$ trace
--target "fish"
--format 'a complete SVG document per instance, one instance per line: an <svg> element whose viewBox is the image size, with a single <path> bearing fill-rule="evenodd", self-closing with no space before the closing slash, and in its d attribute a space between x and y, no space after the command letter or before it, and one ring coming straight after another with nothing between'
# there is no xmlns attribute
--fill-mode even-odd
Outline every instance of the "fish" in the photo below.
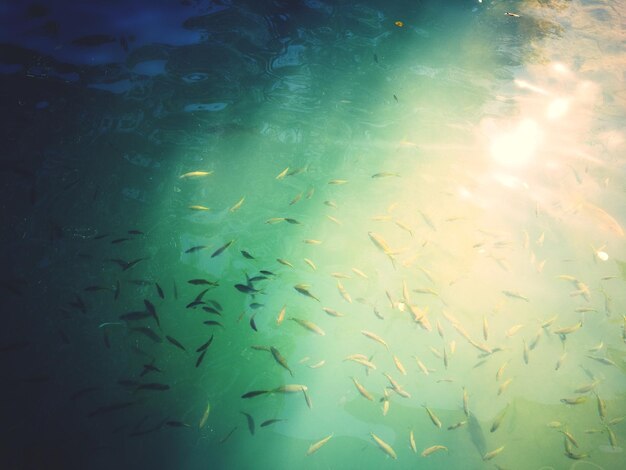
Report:
<svg viewBox="0 0 626 470"><path fill-rule="evenodd" d="M316 452L317 451L324 445L333 437L334 433L310 445L307 451L306 455L310 455Z"/></svg>
<svg viewBox="0 0 626 470"><path fill-rule="evenodd" d="M290 373L291 376L293 377L294 374L288 365L285 359L275 347L270 347L270 351L272 354L276 362Z"/></svg>
<svg viewBox="0 0 626 470"><path fill-rule="evenodd" d="M381 173L376 173L371 176L371 178L379 178L396 177L400 177L402 176L398 173L390 172L379 172Z"/></svg>
<svg viewBox="0 0 626 470"><path fill-rule="evenodd" d="M179 179L196 178L208 176L212 175L215 172L211 171L191 171L193 172L188 172L183 174L179 176Z"/></svg>
<svg viewBox="0 0 626 470"><path fill-rule="evenodd" d="M505 446L502 446L494 450L488 452L483 455L483 461L487 461L492 459L503 451Z"/></svg>
<svg viewBox="0 0 626 470"><path fill-rule="evenodd" d="M343 299L349 303L352 303L352 300L350 295L349 294L345 289L340 281L338 279L337 283L337 287L341 296L343 297Z"/></svg>
<svg viewBox="0 0 626 470"><path fill-rule="evenodd" d="M180 421L174 420L168 420L170 421L166 421L164 424L171 427L192 427L188 424Z"/></svg>
<svg viewBox="0 0 626 470"><path fill-rule="evenodd" d="M316 369L321 367L325 364L325 360L322 360L317 363L312 365L307 366L312 369Z"/></svg>
<svg viewBox="0 0 626 470"><path fill-rule="evenodd" d="M496 380L499 381L505 369L508 364L508 361L507 361L500 367L496 373Z"/></svg>
<svg viewBox="0 0 626 470"><path fill-rule="evenodd" d="M574 393L579 393L583 394L592 391L596 386L599 382L598 380L594 380L593 382L583 385L578 388L574 390Z"/></svg>
<svg viewBox="0 0 626 470"><path fill-rule="evenodd" d="M284 419L268 419L270 420L266 420L261 423L260 427L265 427L278 422L287 421Z"/></svg>
<svg viewBox="0 0 626 470"><path fill-rule="evenodd" d="M146 309L155 320L156 324L160 327L160 321L156 311L156 309L152 303L148 300L144 298L144 304L146 308Z"/></svg>
<svg viewBox="0 0 626 470"><path fill-rule="evenodd" d="M516 333L522 328L525 326L522 324L517 324L507 330L505 334L507 337L511 337L512 336Z"/></svg>
<svg viewBox="0 0 626 470"><path fill-rule="evenodd" d="M372 437L381 449L388 455L393 459L397 459L397 456L395 452L392 447L375 434L374 433L370 433Z"/></svg>
<svg viewBox="0 0 626 470"><path fill-rule="evenodd" d="M286 167L285 169L278 174L275 178L277 180L281 180L286 176L289 171L289 167Z"/></svg>
<svg viewBox="0 0 626 470"><path fill-rule="evenodd" d="M249 323L251 327L254 331L258 331L257 326L255 320L255 314L253 314L250 319L249 322Z"/></svg>
<svg viewBox="0 0 626 470"><path fill-rule="evenodd" d="M348 181L343 179L333 179L328 182L329 185L342 185L348 183Z"/></svg>
<svg viewBox="0 0 626 470"><path fill-rule="evenodd" d="M130 331L140 333L144 335L151 340L156 343L160 343L162 342L162 338L154 332L151 328L147 327L134 327L129 329Z"/></svg>
<svg viewBox="0 0 626 470"><path fill-rule="evenodd" d="M507 404L502 411L498 414L494 420L490 429L491 433L495 432L500 426L508 410L509 406L508 404Z"/></svg>
<svg viewBox="0 0 626 470"><path fill-rule="evenodd" d="M563 364L564 361L567 355L567 354L565 351L559 358L555 366L555 370L559 370Z"/></svg>
<svg viewBox="0 0 626 470"><path fill-rule="evenodd" d="M583 323L584 322L580 321L574 325L568 327L564 327L553 331L554 334L561 335L565 335L570 334L576 331L582 327Z"/></svg>
<svg viewBox="0 0 626 470"><path fill-rule="evenodd" d="M356 362L362 365L371 369L376 370L376 366L363 355L353 355L345 358L344 361L349 360Z"/></svg>
<svg viewBox="0 0 626 470"><path fill-rule="evenodd" d="M565 404L572 405L578 405L586 402L587 400L587 396L579 396L581 397L569 398L564 398L560 399L561 402Z"/></svg>
<svg viewBox="0 0 626 470"><path fill-rule="evenodd" d="M319 302L320 302L319 298L312 294L308 289L309 286L304 284L299 284L295 286L294 285L294 289L301 294L305 296L313 299Z"/></svg>
<svg viewBox="0 0 626 470"><path fill-rule="evenodd" d="M560 432L565 436L567 440L577 448L579 447L578 443L571 433L566 430L561 430L558 432Z"/></svg>
<svg viewBox="0 0 626 470"><path fill-rule="evenodd" d="M527 344L525 340L523 340L523 358L526 365L528 365L529 361L529 350Z"/></svg>
<svg viewBox="0 0 626 470"><path fill-rule="evenodd" d="M441 451L443 450L448 451L448 447L441 445L433 445L423 450L421 454L422 457L426 457L436 452Z"/></svg>
<svg viewBox="0 0 626 470"><path fill-rule="evenodd" d="M342 224L342 222L338 219L335 217L328 215L326 215L327 219L336 224L341 226Z"/></svg>
<svg viewBox="0 0 626 470"><path fill-rule="evenodd" d="M226 442L238 428L236 425L232 430L221 439L220 439L219 443L222 444Z"/></svg>
<svg viewBox="0 0 626 470"><path fill-rule="evenodd" d="M248 251L244 250L240 250L240 253L247 259L255 259Z"/></svg>
<svg viewBox="0 0 626 470"><path fill-rule="evenodd" d="M197 245L199 246L194 246L186 250L185 253L193 253L207 248L207 246L201 245Z"/></svg>
<svg viewBox="0 0 626 470"><path fill-rule="evenodd" d="M290 201L289 205L293 205L300 201L303 195L302 191L301 193L299 193Z"/></svg>
<svg viewBox="0 0 626 470"><path fill-rule="evenodd" d="M447 427L448 430L453 430L465 425L468 422L465 420L458 422Z"/></svg>
<svg viewBox="0 0 626 470"><path fill-rule="evenodd" d="M351 268L354 273L361 277L365 279L368 279L368 276L362 271L358 269L353 267L354 268Z"/></svg>
<svg viewBox="0 0 626 470"><path fill-rule="evenodd" d="M434 412L424 405L422 405L425 409L434 425L441 429L442 425L442 424L438 417L434 414Z"/></svg>
<svg viewBox="0 0 626 470"><path fill-rule="evenodd" d="M235 240L231 240L229 241L217 249L211 256L211 258L213 258L220 255L222 253L229 247L230 247Z"/></svg>
<svg viewBox="0 0 626 470"><path fill-rule="evenodd" d="M411 450L415 453L417 453L417 450L414 435L413 430L410 430L409 437L409 442Z"/></svg>
<svg viewBox="0 0 626 470"><path fill-rule="evenodd" d="M466 416L469 417L469 400L467 391L465 387L462 388L463 392L463 409Z"/></svg>
<svg viewBox="0 0 626 470"><path fill-rule="evenodd" d="M242 284L237 284L233 286L241 292L247 294L259 293L260 291L250 286Z"/></svg>
<svg viewBox="0 0 626 470"><path fill-rule="evenodd" d="M616 363L610 359L605 357L599 357L590 355L586 355L586 357L587 357L605 365L616 366Z"/></svg>
<svg viewBox="0 0 626 470"><path fill-rule="evenodd" d="M374 232L368 232L368 236L374 245L389 258L394 268L395 268L395 261L394 257L397 253L393 252L385 240L378 234Z"/></svg>
<svg viewBox="0 0 626 470"><path fill-rule="evenodd" d="M276 321L277 325L280 325L283 321L285 316L286 310L286 305L283 305L283 306L279 313Z"/></svg>
<svg viewBox="0 0 626 470"><path fill-rule="evenodd" d="M191 210L198 211L209 211L210 209L211 208L201 205L191 205L187 207Z"/></svg>
<svg viewBox="0 0 626 470"><path fill-rule="evenodd" d="M241 397L243 399L247 399L251 398L265 394L271 393L271 391L269 390L256 390L244 393Z"/></svg>
<svg viewBox="0 0 626 470"><path fill-rule="evenodd" d="M147 260L147 258L140 258L129 261L128 262L122 259L107 259L107 261L110 261L119 265L122 269L122 271L126 271L133 267L137 264L142 261Z"/></svg>
<svg viewBox="0 0 626 470"><path fill-rule="evenodd" d="M202 351L198 357L195 364L195 367L198 368L202 362L206 354L207 350L206 349Z"/></svg>
<svg viewBox="0 0 626 470"><path fill-rule="evenodd" d="M366 330L361 330L361 333L365 336L385 346L388 351L389 347L387 343L379 336L374 333L370 332Z"/></svg>
<svg viewBox="0 0 626 470"><path fill-rule="evenodd" d="M394 355L393 357L394 363L401 374L406 375L408 375L407 374L406 370L401 362L398 357Z"/></svg>
<svg viewBox="0 0 626 470"><path fill-rule="evenodd" d="M353 381L355 386L360 394L365 398L371 401L375 400L374 399L370 392L367 391L364 387L364 386L359 383L356 378L352 377L351 377Z"/></svg>
<svg viewBox="0 0 626 470"><path fill-rule="evenodd" d="M242 198L229 209L229 212L233 213L234 212L241 208L245 200L245 196L242 197Z"/></svg>
<svg viewBox="0 0 626 470"><path fill-rule="evenodd" d="M172 344L182 350L186 352L186 350L184 346L177 340L174 338L168 335L165 335L166 339Z"/></svg>
<svg viewBox="0 0 626 470"><path fill-rule="evenodd" d="M255 433L255 423L253 418L250 414L243 412L239 412L242 414L246 417L247 422L249 431L251 435L254 435Z"/></svg>
<svg viewBox="0 0 626 470"><path fill-rule="evenodd" d="M277 258L276 261L279 262L279 263L289 267L294 268L293 264L286 260L279 258Z"/></svg>
<svg viewBox="0 0 626 470"><path fill-rule="evenodd" d="M311 260L307 258L304 258L304 260L315 272L317 269L317 268L314 262Z"/></svg>
<svg viewBox="0 0 626 470"><path fill-rule="evenodd" d="M486 342L488 339L488 324L486 316L483 316L483 337Z"/></svg>
<svg viewBox="0 0 626 470"><path fill-rule="evenodd" d="M515 291L503 290L502 293L508 297L516 299L523 300L529 303L529 299L525 296Z"/></svg>
<svg viewBox="0 0 626 470"><path fill-rule="evenodd" d="M520 15L515 13L509 12L508 12L503 13L507 16L518 18L520 17Z"/></svg>
<svg viewBox="0 0 626 470"><path fill-rule="evenodd" d="M217 286L220 284L216 281L211 281L204 279L193 279L186 281L190 284L195 285L204 285Z"/></svg>
<svg viewBox="0 0 626 470"><path fill-rule="evenodd" d="M293 317L289 319L294 321L303 327L319 335L323 336L326 334L325 333L320 327L309 321Z"/></svg>
<svg viewBox="0 0 626 470"><path fill-rule="evenodd" d="M337 317L343 317L344 315L333 309L325 307L323 307L322 310L330 316Z"/></svg>
<svg viewBox="0 0 626 470"><path fill-rule="evenodd" d="M505 392L508 387L512 381L514 379L510 378L508 379L500 385L499 389L497 394L498 396Z"/></svg>
<svg viewBox="0 0 626 470"><path fill-rule="evenodd" d="M594 392L596 396L597 402L597 408L599 417L603 420L605 420L606 416L606 404L604 400L600 398L598 394Z"/></svg>

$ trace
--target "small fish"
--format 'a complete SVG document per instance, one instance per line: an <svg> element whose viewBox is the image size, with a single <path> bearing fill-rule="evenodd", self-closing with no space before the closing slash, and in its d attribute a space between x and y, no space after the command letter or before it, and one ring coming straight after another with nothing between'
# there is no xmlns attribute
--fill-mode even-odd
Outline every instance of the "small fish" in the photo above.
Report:
<svg viewBox="0 0 626 470"><path fill-rule="evenodd" d="M347 183L349 181L342 179L333 179L328 182L329 185L342 185Z"/></svg>
<svg viewBox="0 0 626 470"><path fill-rule="evenodd" d="M317 269L317 268L314 262L311 260L307 258L304 258L304 260L315 272Z"/></svg>
<svg viewBox="0 0 626 470"><path fill-rule="evenodd" d="M330 434L330 435L313 444L310 445L307 451L306 455L310 455L316 452L332 438L334 434Z"/></svg>
<svg viewBox="0 0 626 470"><path fill-rule="evenodd" d="M448 447L441 445L435 445L425 449L421 454L421 456L426 457L438 451L439 451L443 450L448 451Z"/></svg>
<svg viewBox="0 0 626 470"><path fill-rule="evenodd" d="M413 430L410 430L409 437L409 442L411 450L415 453L417 453L417 450L414 435Z"/></svg>
<svg viewBox="0 0 626 470"><path fill-rule="evenodd" d="M232 435L237 429L237 426L235 426L230 432L221 439L220 439L219 443L222 444L226 442Z"/></svg>
<svg viewBox="0 0 626 470"><path fill-rule="evenodd" d="M276 348L272 347L270 347L270 351L272 354L277 363L289 372L292 377L293 377L293 373L289 366L288 365L286 360L285 359Z"/></svg>
<svg viewBox="0 0 626 470"><path fill-rule="evenodd" d="M276 321L277 325L280 325L283 321L285 316L286 310L286 306L284 305L280 311L279 313Z"/></svg>
<svg viewBox="0 0 626 470"><path fill-rule="evenodd" d="M190 284L195 285L204 285L217 286L220 284L219 283L215 281L211 281L203 279L194 279L186 281Z"/></svg>
<svg viewBox="0 0 626 470"><path fill-rule="evenodd" d="M179 341L172 337L168 335L166 335L166 339L172 344L182 350L186 352L186 350L185 348Z"/></svg>
<svg viewBox="0 0 626 470"><path fill-rule="evenodd" d="M406 370L401 362L397 356L393 355L393 357L394 363L401 374L406 375L408 375L407 374Z"/></svg>
<svg viewBox="0 0 626 470"><path fill-rule="evenodd" d="M289 205L293 205L300 201L300 200L304 194L301 192L294 197L289 204Z"/></svg>
<svg viewBox="0 0 626 470"><path fill-rule="evenodd" d="M191 205L187 207L191 210L198 211L208 211L211 209L207 207L200 205Z"/></svg>
<svg viewBox="0 0 626 470"><path fill-rule="evenodd" d="M304 284L299 284L295 286L294 285L294 289L301 294L308 297L320 302L319 298L312 294L308 289L309 286Z"/></svg>
<svg viewBox="0 0 626 470"><path fill-rule="evenodd" d="M434 425L441 429L442 425L442 424L438 417L434 414L434 412L427 407L423 405L423 406L426 410L430 418Z"/></svg>
<svg viewBox="0 0 626 470"><path fill-rule="evenodd" d="M254 313L251 317L249 322L250 326L253 330L258 332L257 326L255 320L255 315Z"/></svg>
<svg viewBox="0 0 626 470"><path fill-rule="evenodd" d="M509 405L507 404L503 410L498 414L494 420L490 429L491 433L495 432L500 426L508 410Z"/></svg>
<svg viewBox="0 0 626 470"><path fill-rule="evenodd" d="M242 255L243 256L248 259L255 259L249 252L245 250L242 250L240 251Z"/></svg>
<svg viewBox="0 0 626 470"><path fill-rule="evenodd" d="M326 334L325 333L320 327L309 321L297 318L292 317L289 319L294 321L303 327L319 335L323 336Z"/></svg>
<svg viewBox="0 0 626 470"><path fill-rule="evenodd" d="M218 256L231 246L234 241L235 240L231 240L216 250L211 256L211 258Z"/></svg>
<svg viewBox="0 0 626 470"><path fill-rule="evenodd" d="M504 446L502 446L492 451L488 452L483 455L483 461L487 461L492 459L499 454L504 450Z"/></svg>
<svg viewBox="0 0 626 470"><path fill-rule="evenodd" d="M397 459L397 456L395 452L392 447L376 435L374 433L370 433L372 437L381 449L388 455L394 459Z"/></svg>
<svg viewBox="0 0 626 470"><path fill-rule="evenodd" d="M287 421L284 419L268 419L270 420L263 421L260 426L261 427L265 427L278 422Z"/></svg>
<svg viewBox="0 0 626 470"><path fill-rule="evenodd" d="M253 418L250 414L243 412L239 412L242 414L246 417L249 431L251 435L254 435L255 431L255 423Z"/></svg>
<svg viewBox="0 0 626 470"><path fill-rule="evenodd" d="M233 286L241 292L246 294L259 293L260 291L250 286L242 284L237 284Z"/></svg>
<svg viewBox="0 0 626 470"><path fill-rule="evenodd" d="M185 251L185 253L193 253L207 248L207 246L201 245L199 246L195 246L190 248Z"/></svg>
<svg viewBox="0 0 626 470"><path fill-rule="evenodd" d="M520 15L515 13L509 12L508 12L503 13L507 16L518 18L520 17Z"/></svg>
<svg viewBox="0 0 626 470"><path fill-rule="evenodd" d="M391 172L382 172L371 175L371 178L378 178L397 177L401 177L401 175L397 173Z"/></svg>
<svg viewBox="0 0 626 470"><path fill-rule="evenodd" d="M286 260L279 258L277 258L276 261L279 262L279 263L289 267L294 268L293 264Z"/></svg>
<svg viewBox="0 0 626 470"><path fill-rule="evenodd" d="M321 367L325 364L325 360L322 360L317 363L312 365L307 366L312 369L316 369Z"/></svg>
<svg viewBox="0 0 626 470"><path fill-rule="evenodd" d="M570 334L576 331L581 328L583 324L582 321L580 321L574 325L567 327L562 328L555 330L554 331L555 334L560 335L565 335Z"/></svg>
<svg viewBox="0 0 626 470"><path fill-rule="evenodd" d="M467 391L465 387L463 387L463 406L464 412L467 417L469 417L469 400Z"/></svg>
<svg viewBox="0 0 626 470"><path fill-rule="evenodd" d="M508 297L516 299L523 300L529 303L529 299L523 295L517 292L507 290L503 290L502 293Z"/></svg>
<svg viewBox="0 0 626 470"><path fill-rule="evenodd" d="M587 396L579 396L581 397L569 398L564 398L560 400L562 403L570 405L578 405L586 402L587 400Z"/></svg>
<svg viewBox="0 0 626 470"><path fill-rule="evenodd" d="M331 308L323 307L324 312L331 316L337 317L341 317L344 316L344 315Z"/></svg>
<svg viewBox="0 0 626 470"><path fill-rule="evenodd" d="M370 332L366 330L361 330L361 333L365 336L385 346L388 351L389 347L387 343L379 336L374 333Z"/></svg>
<svg viewBox="0 0 626 470"><path fill-rule="evenodd" d="M180 175L179 178L180 179L195 178L209 176L213 174L213 171L193 171Z"/></svg>
<svg viewBox="0 0 626 470"><path fill-rule="evenodd" d="M353 267L354 268L351 268L353 272L360 276L361 277L365 279L368 279L368 276L362 271L358 269Z"/></svg>
<svg viewBox="0 0 626 470"><path fill-rule="evenodd" d="M163 290L159 284L155 282L155 287L160 298L163 299L165 298L164 292Z"/></svg>
<svg viewBox="0 0 626 470"><path fill-rule="evenodd" d="M364 387L364 386L359 383L356 379L356 378L352 377L355 386L361 395L365 398L371 401L375 400L374 399L370 392L367 391Z"/></svg>
<svg viewBox="0 0 626 470"><path fill-rule="evenodd" d="M610 359L604 357L600 357L588 355L585 357L587 357L596 361L600 363L605 365L616 366L616 363Z"/></svg>
<svg viewBox="0 0 626 470"><path fill-rule="evenodd" d="M286 167L285 169L278 174L275 178L277 180L281 180L286 176L289 171L289 167Z"/></svg>
<svg viewBox="0 0 626 470"><path fill-rule="evenodd" d="M241 208L245 200L245 196L243 197L229 209L229 212L233 213L234 212Z"/></svg>
<svg viewBox="0 0 626 470"><path fill-rule="evenodd" d="M241 396L242 399L247 399L255 397L261 395L270 393L270 391L268 390L254 390L256 391L251 391L246 393Z"/></svg>
<svg viewBox="0 0 626 470"><path fill-rule="evenodd" d="M513 379L511 378L508 379L500 385L499 389L497 394L498 396L505 392L508 387L511 383Z"/></svg>
<svg viewBox="0 0 626 470"><path fill-rule="evenodd" d="M468 422L465 420L463 420L447 427L448 430L453 430L465 425Z"/></svg>

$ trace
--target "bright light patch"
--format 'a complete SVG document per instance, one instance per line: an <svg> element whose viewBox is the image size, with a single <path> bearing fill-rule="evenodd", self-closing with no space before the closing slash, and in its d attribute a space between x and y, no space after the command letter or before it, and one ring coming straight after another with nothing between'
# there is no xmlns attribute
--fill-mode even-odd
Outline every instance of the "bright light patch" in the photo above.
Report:
<svg viewBox="0 0 626 470"><path fill-rule="evenodd" d="M560 118L564 116L567 112L569 108L569 100L564 98L558 98L551 101L548 106L546 113L546 117L551 120L555 120Z"/></svg>
<svg viewBox="0 0 626 470"><path fill-rule="evenodd" d="M607 261L609 258L608 254L606 252L602 251L597 251L597 253L596 254L599 259L603 261Z"/></svg>
<svg viewBox="0 0 626 470"><path fill-rule="evenodd" d="M518 167L526 165L533 157L536 151L540 136L540 131L536 122L529 119L525 119L512 131L503 133L492 138L490 149L492 158L501 165L509 167Z"/></svg>

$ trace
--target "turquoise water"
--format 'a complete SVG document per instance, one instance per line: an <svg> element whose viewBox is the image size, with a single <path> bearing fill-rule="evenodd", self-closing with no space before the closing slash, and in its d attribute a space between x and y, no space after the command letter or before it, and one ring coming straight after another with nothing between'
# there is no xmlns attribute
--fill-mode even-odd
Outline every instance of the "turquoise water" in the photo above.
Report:
<svg viewBox="0 0 626 470"><path fill-rule="evenodd" d="M2 294L4 326L0 339L4 384L1 468L310 469L402 468L615 469L626 466L623 448L626 437L625 224L624 120L625 116L623 26L626 7L620 2L354 2L305 0L301 2L158 2L130 6L115 2L89 8L60 1L25 7L4 5L1 62L3 128L2 185ZM309 447L332 435L317 451Z"/></svg>

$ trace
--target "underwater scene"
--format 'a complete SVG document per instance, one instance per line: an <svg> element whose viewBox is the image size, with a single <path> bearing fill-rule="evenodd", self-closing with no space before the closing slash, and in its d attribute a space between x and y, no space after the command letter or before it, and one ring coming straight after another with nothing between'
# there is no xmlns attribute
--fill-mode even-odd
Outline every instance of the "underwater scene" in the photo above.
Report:
<svg viewBox="0 0 626 470"><path fill-rule="evenodd" d="M618 0L356 0L44 0L20 2L0 1L1 186L0 355L2 382L0 469L467 469L625 469L626 463L626 2Z"/></svg>

